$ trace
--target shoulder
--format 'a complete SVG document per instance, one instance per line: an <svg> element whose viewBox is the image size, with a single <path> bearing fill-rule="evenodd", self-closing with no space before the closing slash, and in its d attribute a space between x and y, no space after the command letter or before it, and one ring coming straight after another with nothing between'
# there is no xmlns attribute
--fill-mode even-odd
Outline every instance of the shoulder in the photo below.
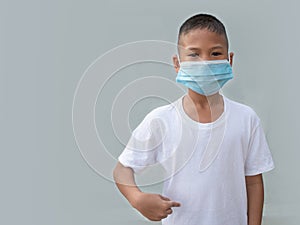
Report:
<svg viewBox="0 0 300 225"><path fill-rule="evenodd" d="M169 125L170 123L174 123L176 119L178 114L176 104L179 99L176 100L166 105L165 105L157 107L153 109L148 113L147 113L142 121L139 126L140 127L146 127L151 130L157 130L158 128L163 129L170 126Z"/></svg>
<svg viewBox="0 0 300 225"><path fill-rule="evenodd" d="M258 124L260 121L260 119L255 110L250 106L246 104L235 101L224 96L226 100L229 107L230 112L229 113L244 120L251 121L252 124Z"/></svg>
<svg viewBox="0 0 300 225"><path fill-rule="evenodd" d="M145 119L152 119L157 118L165 120L172 118L172 117L176 111L177 107L176 109L177 104L180 99L176 99L175 101L171 102L168 104L161 106L155 108L150 111L145 117Z"/></svg>
<svg viewBox="0 0 300 225"><path fill-rule="evenodd" d="M247 114L256 115L256 113L253 108L248 105L247 105L243 103L238 102L228 98L229 97L225 97L227 101L230 105L232 111L233 110L237 111Z"/></svg>

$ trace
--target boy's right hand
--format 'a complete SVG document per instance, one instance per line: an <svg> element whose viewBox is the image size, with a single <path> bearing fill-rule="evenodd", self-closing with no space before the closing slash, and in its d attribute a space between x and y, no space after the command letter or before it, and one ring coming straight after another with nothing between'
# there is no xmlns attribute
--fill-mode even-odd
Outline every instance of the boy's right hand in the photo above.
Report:
<svg viewBox="0 0 300 225"><path fill-rule="evenodd" d="M146 193L140 192L141 193L137 194L135 200L132 205L135 208L144 216L150 220L153 221L160 221L160 220L165 218L174 211L170 208L175 207L179 207L180 203L172 201L170 199L163 196L159 194Z"/></svg>

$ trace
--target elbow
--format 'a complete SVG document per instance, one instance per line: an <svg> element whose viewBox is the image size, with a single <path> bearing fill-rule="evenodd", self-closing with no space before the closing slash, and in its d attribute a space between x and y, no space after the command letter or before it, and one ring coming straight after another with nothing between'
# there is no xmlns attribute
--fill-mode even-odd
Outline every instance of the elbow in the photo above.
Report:
<svg viewBox="0 0 300 225"><path fill-rule="evenodd" d="M124 166L118 161L118 162L113 170L113 178L115 182L116 183L120 183L122 179L123 176L126 176L126 170Z"/></svg>
<svg viewBox="0 0 300 225"><path fill-rule="evenodd" d="M113 178L116 183L117 181L118 174L119 172L118 173L119 168L119 161L113 170Z"/></svg>

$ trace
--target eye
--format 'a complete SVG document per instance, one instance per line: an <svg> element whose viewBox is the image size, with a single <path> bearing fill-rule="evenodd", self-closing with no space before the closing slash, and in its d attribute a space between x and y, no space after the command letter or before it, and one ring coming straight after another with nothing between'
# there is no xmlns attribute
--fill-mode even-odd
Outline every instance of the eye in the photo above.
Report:
<svg viewBox="0 0 300 225"><path fill-rule="evenodd" d="M214 56L218 56L223 54L220 52L213 52L212 55Z"/></svg>
<svg viewBox="0 0 300 225"><path fill-rule="evenodd" d="M200 55L196 53L192 53L187 56L194 57L198 57Z"/></svg>

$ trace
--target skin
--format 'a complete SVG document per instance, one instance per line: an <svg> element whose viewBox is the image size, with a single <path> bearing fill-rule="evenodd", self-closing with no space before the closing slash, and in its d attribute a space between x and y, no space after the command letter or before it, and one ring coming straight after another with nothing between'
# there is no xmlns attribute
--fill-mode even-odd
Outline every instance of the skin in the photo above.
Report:
<svg viewBox="0 0 300 225"><path fill-rule="evenodd" d="M180 207L180 203L172 200L159 194L151 193L144 193L137 187L134 176L134 172L131 168L123 166L119 161L113 172L114 179L117 186L120 191L132 206L140 212L145 217L152 221L159 221L173 213L172 207ZM213 60L228 59L231 66L233 62L233 53L228 53L228 49L225 37L205 29L195 29L181 36L178 44L181 61ZM211 122L217 119L222 113L224 109L223 97L219 93L209 96L205 96L197 93L188 88L188 95L184 96L183 103L184 109L189 117L196 121L204 123ZM248 202L248 225L261 225L262 211L263 207L264 195L262 174L252 176L245 176ZM173 61L176 74L180 68L178 56L174 55Z"/></svg>

